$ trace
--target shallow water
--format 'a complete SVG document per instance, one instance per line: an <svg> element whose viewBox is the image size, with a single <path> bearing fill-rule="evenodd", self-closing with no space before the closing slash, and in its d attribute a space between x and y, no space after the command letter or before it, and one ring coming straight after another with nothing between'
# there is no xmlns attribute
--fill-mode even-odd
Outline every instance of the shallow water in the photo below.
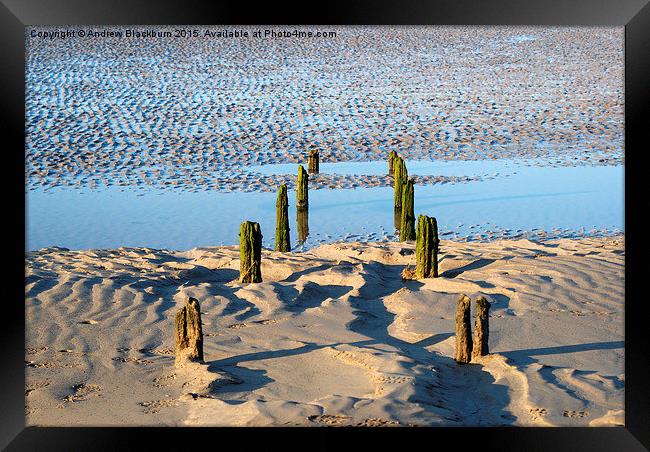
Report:
<svg viewBox="0 0 650 452"><path fill-rule="evenodd" d="M456 160L452 161L442 160L435 161L425 160L407 160L408 172L410 176L419 175L454 176L478 176L511 174L523 166L549 166L549 159L523 159L519 160L511 159L489 160ZM352 162L320 163L319 172L323 174L356 175L387 175L388 167L387 161L350 161ZM244 171L268 175L293 174L297 172L297 163L279 163L277 164L255 165L245 167ZM303 165L306 169L308 165Z"/></svg>
<svg viewBox="0 0 650 452"><path fill-rule="evenodd" d="M58 246L72 249L109 248L136 246L185 250L198 246L236 245L239 224L246 219L260 222L264 236L264 246L272 247L274 243L276 194L271 192L233 193L211 192L176 192L154 189L145 192L114 187L97 190L58 187L44 191L40 189L27 192L27 251L49 246ZM449 170L481 171L487 173L502 172L508 176L472 182L415 186L415 213L436 216L443 239L460 238L484 240L501 237L525 237L539 238L566 237L619 232L624 229L624 213L623 166L536 167L516 162L450 162ZM302 249L332 241L378 241L394 239L393 189L389 187L310 191L309 235ZM295 192L289 190L292 246L297 244ZM373 171L381 166L385 169L385 162L370 162L363 168L350 163L355 171ZM418 165L406 162L415 174ZM436 171L443 166L435 164Z"/></svg>

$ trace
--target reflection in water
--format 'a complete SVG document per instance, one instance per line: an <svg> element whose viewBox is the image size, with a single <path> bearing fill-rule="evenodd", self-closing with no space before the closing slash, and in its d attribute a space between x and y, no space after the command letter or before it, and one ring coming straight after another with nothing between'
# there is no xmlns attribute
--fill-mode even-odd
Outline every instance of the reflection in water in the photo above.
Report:
<svg viewBox="0 0 650 452"><path fill-rule="evenodd" d="M401 208L394 207L394 227L397 235L399 233L401 221Z"/></svg>
<svg viewBox="0 0 650 452"><path fill-rule="evenodd" d="M304 244L309 234L308 212L308 208L298 208L297 211L298 240L299 245Z"/></svg>
<svg viewBox="0 0 650 452"><path fill-rule="evenodd" d="M247 219L256 221L267 234L263 245L272 249L276 217L276 192L214 192L209 190L193 192L154 188L141 189L109 187L92 190L67 187L55 187L47 190L40 188L29 191L26 196L27 233L26 248L30 251L53 245L73 249L116 248L122 246L136 246L182 250L208 245L236 245L240 224ZM624 229L624 166L529 167L511 161L512 174L478 182L419 185L414 201L414 213L437 217L439 229L446 239L470 237L475 239L537 237L544 230L547 238L591 235L593 230ZM357 188L310 190L310 236L303 248L339 241L395 240L392 232L399 223L399 212L394 212L394 189L390 187ZM293 243L307 238L307 222L303 220L304 230L299 238L292 230ZM490 163L483 162L485 172L498 172ZM296 207L293 201L290 210L296 228ZM385 162L379 162L384 173Z"/></svg>

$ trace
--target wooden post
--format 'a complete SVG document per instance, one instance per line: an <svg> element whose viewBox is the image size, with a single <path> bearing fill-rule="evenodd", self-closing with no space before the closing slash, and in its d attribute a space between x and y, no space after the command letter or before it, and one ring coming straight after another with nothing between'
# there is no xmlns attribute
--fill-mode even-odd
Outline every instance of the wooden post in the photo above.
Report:
<svg viewBox="0 0 650 452"><path fill-rule="evenodd" d="M243 283L253 283L262 282L261 269L261 252L262 236L260 227L258 223L248 221L244 221L240 227L239 239L240 241L240 281Z"/></svg>
<svg viewBox="0 0 650 452"><path fill-rule="evenodd" d="M401 207L402 189L403 185L407 182L408 178L408 172L404 160L398 156L393 159L394 171L394 205L396 209Z"/></svg>
<svg viewBox="0 0 650 452"><path fill-rule="evenodd" d="M432 225L431 225L433 236L434 245L432 262L433 264L433 277L436 278L439 276L438 268L439 248L440 241L438 232L437 221L435 217L432 217Z"/></svg>
<svg viewBox="0 0 650 452"><path fill-rule="evenodd" d="M308 162L308 173L311 174L318 174L319 172L319 153L318 149L311 149L310 152Z"/></svg>
<svg viewBox="0 0 650 452"><path fill-rule="evenodd" d="M280 186L276 203L276 251L286 252L290 252L290 233L288 213L288 203L287 188L285 184Z"/></svg>
<svg viewBox="0 0 650 452"><path fill-rule="evenodd" d="M394 151L390 151L389 155L388 156L388 172L389 176L393 176L394 174L394 160L397 156L397 153Z"/></svg>
<svg viewBox="0 0 650 452"><path fill-rule="evenodd" d="M479 297L476 301L476 314L474 330L474 337L472 353L472 359L489 354L488 340L489 336L489 315L490 303L483 297Z"/></svg>
<svg viewBox="0 0 650 452"><path fill-rule="evenodd" d="M408 178L406 166L403 159L396 155L393 160L394 180L394 225L396 230L399 231L401 227L402 197L402 188Z"/></svg>
<svg viewBox="0 0 650 452"><path fill-rule="evenodd" d="M456 348L455 353L455 360L459 363L469 363L470 361L472 349L472 343L470 317L470 299L462 293L458 300L455 321Z"/></svg>
<svg viewBox="0 0 650 452"><path fill-rule="evenodd" d="M414 179L410 178L403 186L402 191L402 201L400 227L400 241L414 240L416 238L415 229L414 204Z"/></svg>
<svg viewBox="0 0 650 452"><path fill-rule="evenodd" d="M201 321L200 306L197 299L190 297L185 305L176 313L175 365L181 368L186 360L193 361L203 362L203 339Z"/></svg>
<svg viewBox="0 0 650 452"><path fill-rule="evenodd" d="M298 208L308 208L308 181L309 177L303 166L299 164L298 169L298 175L296 191L296 195L297 199L296 206Z"/></svg>
<svg viewBox="0 0 650 452"><path fill-rule="evenodd" d="M309 234L308 213L308 209L304 209L298 208L297 211L298 240L299 244L304 244Z"/></svg>
<svg viewBox="0 0 650 452"><path fill-rule="evenodd" d="M430 217L423 215L419 215L418 218L416 242L416 267L415 274L417 279L438 277L438 267L437 263L438 253L437 221L434 217Z"/></svg>

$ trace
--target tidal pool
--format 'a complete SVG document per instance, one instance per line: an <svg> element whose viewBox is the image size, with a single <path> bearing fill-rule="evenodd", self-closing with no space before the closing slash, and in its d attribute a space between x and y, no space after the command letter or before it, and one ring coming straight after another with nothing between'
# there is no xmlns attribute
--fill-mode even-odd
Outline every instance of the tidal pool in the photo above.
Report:
<svg viewBox="0 0 650 452"><path fill-rule="evenodd" d="M443 239L456 238L486 240L501 237L555 238L614 233L624 231L624 166L539 167L524 161L455 161L448 164L407 162L410 174L457 175L498 174L495 178L464 183L449 183L415 187L415 213L436 216ZM186 250L194 247L237 244L239 225L244 220L259 221L264 237L264 246L272 249L274 242L276 192L176 192L158 189L141 190L113 187L93 190L57 186L46 191L39 188L27 192L27 251L54 245L71 249L142 247ZM394 239L393 189L389 187L311 190L309 194L308 238L298 249L305 249L322 243L338 241L378 241ZM321 164L321 172L334 171L340 174L386 174L386 162L353 162L342 164ZM295 191L289 190L292 245L296 248L298 242L295 205ZM254 172L275 171L267 174L284 174L285 169L277 165L248 168ZM291 164L285 167L293 173L297 165Z"/></svg>

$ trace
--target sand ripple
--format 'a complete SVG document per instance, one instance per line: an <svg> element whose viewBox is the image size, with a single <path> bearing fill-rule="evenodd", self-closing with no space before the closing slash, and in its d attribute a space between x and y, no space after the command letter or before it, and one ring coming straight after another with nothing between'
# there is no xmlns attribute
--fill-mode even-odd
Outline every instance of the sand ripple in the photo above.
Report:
<svg viewBox="0 0 650 452"><path fill-rule="evenodd" d="M614 425L622 423L625 379L623 361L624 237L536 242L524 239L476 243L441 241L440 279L403 282L400 275L405 265L414 265L413 243L332 243L298 254L263 251L262 284L239 285L237 247L209 247L177 252L140 248L70 251L56 247L26 254L26 412L28 425L334 425L381 426L434 425ZM463 367L452 361L455 301L461 291L473 299L482 294L491 302L490 356ZM201 300L206 363L179 369L173 367L173 316L189 295Z"/></svg>
<svg viewBox="0 0 650 452"><path fill-rule="evenodd" d="M384 160L391 149L408 159L481 159L543 156L555 162L590 164L620 164L623 160L623 28L481 27L326 27L338 35L325 41L305 39L248 40L199 38L191 40L172 38L141 41L113 38L57 40L26 38L26 175L31 186L168 186L189 189L247 185L227 172L239 167L269 163L305 163L308 146L319 146L323 162Z"/></svg>

